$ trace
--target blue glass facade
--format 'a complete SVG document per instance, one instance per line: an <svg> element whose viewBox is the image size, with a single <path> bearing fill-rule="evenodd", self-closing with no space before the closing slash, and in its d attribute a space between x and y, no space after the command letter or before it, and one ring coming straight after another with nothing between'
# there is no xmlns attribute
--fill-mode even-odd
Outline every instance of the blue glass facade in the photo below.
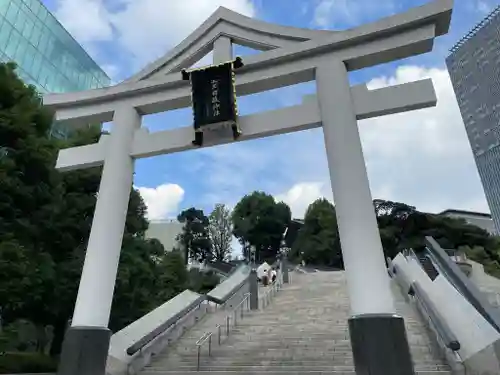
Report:
<svg viewBox="0 0 500 375"><path fill-rule="evenodd" d="M482 183L495 226L496 232L500 235L500 7L499 7L465 37L452 49L452 53L446 61L451 79Z"/></svg>
<svg viewBox="0 0 500 375"><path fill-rule="evenodd" d="M27 83L35 85L40 93L60 93L85 90L103 87L110 85L110 79L46 8L39 0L0 0L0 62L15 61L18 65L18 74Z"/></svg>

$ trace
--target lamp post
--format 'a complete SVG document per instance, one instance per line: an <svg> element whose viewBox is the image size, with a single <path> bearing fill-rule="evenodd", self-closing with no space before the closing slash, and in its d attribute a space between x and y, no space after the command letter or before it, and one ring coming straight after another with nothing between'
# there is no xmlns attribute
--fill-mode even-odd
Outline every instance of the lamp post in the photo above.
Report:
<svg viewBox="0 0 500 375"><path fill-rule="evenodd" d="M288 261L288 254L290 250L290 249L287 245L286 240L286 236L288 232L288 226L284 231L281 243L280 255L281 259L281 264L283 279L283 283L287 284L288 282L289 284Z"/></svg>

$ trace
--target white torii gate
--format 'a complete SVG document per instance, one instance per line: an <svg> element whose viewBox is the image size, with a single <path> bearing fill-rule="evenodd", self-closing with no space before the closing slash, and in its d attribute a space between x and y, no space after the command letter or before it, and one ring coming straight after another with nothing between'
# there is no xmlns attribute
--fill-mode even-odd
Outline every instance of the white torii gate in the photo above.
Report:
<svg viewBox="0 0 500 375"><path fill-rule="evenodd" d="M213 49L214 64L232 60L232 44L236 43L264 51L244 58L245 66L237 71L236 82L237 93L241 96L308 81L316 80L317 95L306 96L300 105L240 117L241 141L314 128L322 125L351 305L350 331L357 374L407 375L413 372L403 321L396 315L371 196L356 120L434 106L436 99L431 79L369 91L365 85L350 87L347 72L431 51L435 37L448 33L453 0L437 0L418 8L346 31L319 31L274 25L243 16L221 7L196 30L168 54L126 81L113 87L63 94L44 95L44 104L54 110L58 121L69 124L113 121L111 135L103 136L97 144L60 150L56 168L65 171L103 165L102 178L71 328L66 336L60 370L63 375L103 374L109 340L108 324L129 197L131 191L135 159L193 149L194 130L191 125L183 128L152 133L141 127L141 116L190 106L190 84L183 80L180 73ZM233 142L232 137L213 137L205 142L204 147ZM394 353L395 346L401 353Z"/></svg>

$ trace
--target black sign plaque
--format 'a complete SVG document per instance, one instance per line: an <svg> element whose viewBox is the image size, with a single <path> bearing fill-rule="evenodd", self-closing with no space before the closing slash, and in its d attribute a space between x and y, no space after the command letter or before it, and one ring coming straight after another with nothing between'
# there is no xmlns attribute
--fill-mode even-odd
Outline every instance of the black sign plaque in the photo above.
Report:
<svg viewBox="0 0 500 375"><path fill-rule="evenodd" d="M190 72L182 71L183 78L191 80L192 99L192 103L194 119L194 126L196 139L194 143L200 146L203 141L202 131L222 126L232 126L234 139L239 135L239 131L237 127L237 118L238 114L236 101L235 80L234 69L242 66L241 58L237 58L236 60L217 65L190 71Z"/></svg>

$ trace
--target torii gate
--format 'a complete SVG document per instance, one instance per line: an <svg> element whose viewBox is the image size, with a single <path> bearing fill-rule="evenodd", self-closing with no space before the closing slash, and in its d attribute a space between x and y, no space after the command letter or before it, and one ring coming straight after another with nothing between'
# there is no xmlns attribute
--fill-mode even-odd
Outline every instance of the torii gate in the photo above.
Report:
<svg viewBox="0 0 500 375"><path fill-rule="evenodd" d="M60 370L63 375L104 374L110 335L108 324L130 191L132 186L135 159L193 149L193 126L152 133L141 127L141 116L190 106L190 83L183 80L180 73L213 49L214 64L232 60L232 42L264 51L244 58L245 66L237 71L236 87L239 95L246 95L316 79L317 95L307 96L301 104L281 109L240 117L239 124L242 134L238 141L298 131L322 126L344 260L351 306L349 326L357 374L410 375L413 371L403 319L397 315L390 287L357 126L357 120L434 106L436 99L431 79L369 91L365 85L350 87L347 72L431 51L435 37L448 33L453 0L436 0L421 7L346 31L319 31L273 25L243 16L221 7L203 24L168 54L126 81L113 87L63 94L44 95L44 104L55 111L57 120L65 123L113 121L111 135L102 137L97 144L60 150L56 168L65 171L103 165L102 178L71 328L66 335ZM234 141L231 137L217 137L205 143L205 147Z"/></svg>

